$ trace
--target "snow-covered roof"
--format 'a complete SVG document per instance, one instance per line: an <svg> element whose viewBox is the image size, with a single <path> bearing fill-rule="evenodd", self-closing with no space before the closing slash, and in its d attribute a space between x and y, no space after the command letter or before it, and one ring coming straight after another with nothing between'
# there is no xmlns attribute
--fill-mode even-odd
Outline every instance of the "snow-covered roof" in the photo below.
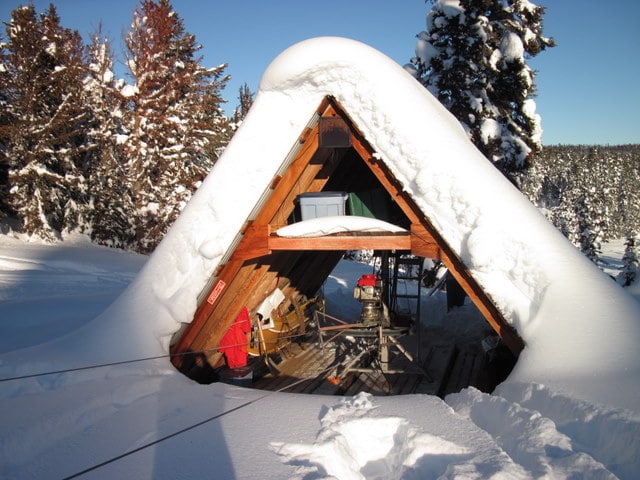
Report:
<svg viewBox="0 0 640 480"><path fill-rule="evenodd" d="M150 354L167 350L170 337L180 323L190 322L196 309L197 298L321 102L328 94L335 98L414 201L448 243L527 345L509 380L546 383L587 396L593 394L596 380L599 400L606 401L610 378L615 380L616 388L629 388L629 394L638 397L638 370L640 366L640 305L575 249L499 171L472 145L456 119L404 69L379 52L357 41L328 37L308 40L290 47L274 60L264 75L252 109L220 159L124 296L104 314L120 320L102 328L118 328L118 321L153 331L160 345L136 345L138 352ZM122 340L139 343L135 335Z"/></svg>

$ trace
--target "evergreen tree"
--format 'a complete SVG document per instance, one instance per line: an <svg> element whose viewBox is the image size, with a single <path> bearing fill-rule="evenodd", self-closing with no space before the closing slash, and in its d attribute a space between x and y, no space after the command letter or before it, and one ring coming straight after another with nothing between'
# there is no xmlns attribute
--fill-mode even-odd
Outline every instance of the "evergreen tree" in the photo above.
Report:
<svg viewBox="0 0 640 480"><path fill-rule="evenodd" d="M576 231L576 242L579 246L580 250L595 264L599 264L599 257L601 253L601 246L603 238L602 231L597 221L592 218L593 207L589 196L582 192L578 196L577 207L575 213L575 217L577 226Z"/></svg>
<svg viewBox="0 0 640 480"><path fill-rule="evenodd" d="M427 30L419 34L412 66L406 66L441 102L462 123L474 144L508 176L525 167L527 158L541 148L541 133L540 118L535 112L533 97L535 93L534 72L526 65L525 56L533 57L546 48L555 45L552 40L542 36L542 20L544 9L524 0L434 0L427 17Z"/></svg>
<svg viewBox="0 0 640 480"><path fill-rule="evenodd" d="M630 286L636 280L638 273L639 263L636 249L637 247L635 238L633 234L627 234L625 244L625 251L622 258L623 266L618 278L618 282L624 286Z"/></svg>
<svg viewBox="0 0 640 480"><path fill-rule="evenodd" d="M248 113L253 103L254 98L253 94L245 82L239 89L239 97L238 95L239 104L234 110L233 117L232 115L231 125L234 130L238 128Z"/></svg>
<svg viewBox="0 0 640 480"><path fill-rule="evenodd" d="M615 235L618 236L623 232L629 237L629 232L636 232L640 231L640 145L636 145L634 155L632 146L628 146L625 150L617 149L616 156L610 156L615 165L616 177L609 181L608 184L614 186L615 190L611 196L614 200L616 205L613 230Z"/></svg>
<svg viewBox="0 0 640 480"><path fill-rule="evenodd" d="M176 13L168 0L143 0L134 13L132 28L126 39L128 55L127 64L135 83L130 100L129 136L126 144L129 161L128 169L135 212L135 234L134 247L140 251L151 251L175 219L216 159L211 157L212 143L225 141L226 119L219 108L222 101L220 93L228 79L223 75L226 64L212 69L203 69L196 54L200 47L193 36L185 31L182 20Z"/></svg>
<svg viewBox="0 0 640 480"><path fill-rule="evenodd" d="M11 124L11 116L9 108L9 100L10 96L9 87L9 72L8 74L9 55L4 37L0 31L0 219L15 214L12 210L9 204L9 192L10 188L9 183L9 157L4 153L9 145L5 144L8 140L8 130Z"/></svg>
<svg viewBox="0 0 640 480"><path fill-rule="evenodd" d="M54 6L50 5L46 13L37 16L33 5L14 10L7 26L7 40L3 62L3 98L7 109L3 112L1 136L3 164L8 166L9 204L19 217L23 231L51 239L57 237L64 229L73 230L82 224L83 205L86 201L86 191L84 129L87 113L82 101L82 79L85 71L82 43L78 32L63 28Z"/></svg>
<svg viewBox="0 0 640 480"><path fill-rule="evenodd" d="M221 90L228 80L229 76L223 76L225 65L216 68L216 84L220 85L220 88L213 88L203 93L199 110L198 118L201 125L206 125L208 129L206 145L200 153L201 161L201 168L205 175L209 172L226 147L233 135L234 131L234 126L226 116L222 108L222 104L225 103L220 94Z"/></svg>
<svg viewBox="0 0 640 480"><path fill-rule="evenodd" d="M121 93L124 82L115 78L113 70L113 56L108 39L103 38L100 27L92 37L92 41L87 50L88 73L85 79L85 88L86 100L92 114L88 130L88 155L90 166L89 189L90 203L89 218L91 226L91 238L96 242L110 246L123 248L129 246L133 239L133 227L131 221L133 210L133 203L127 179L128 171L121 142L127 137L123 120L126 116L125 107L125 99Z"/></svg>

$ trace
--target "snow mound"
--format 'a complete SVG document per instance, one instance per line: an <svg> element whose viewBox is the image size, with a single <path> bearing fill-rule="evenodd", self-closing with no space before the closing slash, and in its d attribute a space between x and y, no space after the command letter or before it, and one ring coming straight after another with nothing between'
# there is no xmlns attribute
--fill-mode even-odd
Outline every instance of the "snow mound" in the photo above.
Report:
<svg viewBox="0 0 640 480"><path fill-rule="evenodd" d="M581 442L584 438L564 426L560 429L552 419L535 410L503 398L482 393L472 387L446 398L449 409L439 400L430 397L412 396L411 401L423 407L424 422L417 422L415 417L388 416L380 411L389 411L389 404L364 392L344 400L325 410L320 419L320 429L314 443L272 442L271 449L286 463L298 467L296 478L336 478L352 480L373 479L440 478L487 478L498 475L508 478L568 478L603 479L632 478L640 462L627 456L638 451L637 440L629 437L637 432L637 423L611 423L596 435L601 439L609 439L618 434L623 434L620 442L613 441L621 449L616 455L612 449L593 448L591 455ZM584 409L573 404L572 411L579 416L594 407ZM584 423L580 424L593 435L596 431ZM439 428L444 421L448 429Z"/></svg>

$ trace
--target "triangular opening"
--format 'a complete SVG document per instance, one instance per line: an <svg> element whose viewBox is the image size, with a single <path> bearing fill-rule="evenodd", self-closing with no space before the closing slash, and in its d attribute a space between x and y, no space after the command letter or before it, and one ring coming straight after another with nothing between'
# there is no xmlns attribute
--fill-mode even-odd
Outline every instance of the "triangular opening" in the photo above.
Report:
<svg viewBox="0 0 640 480"><path fill-rule="evenodd" d="M193 322L177 335L172 350L174 365L194 379L206 373L212 378L219 372L234 380L243 382L263 375L280 377L273 385L281 384L285 375L280 366L285 356L291 356L309 342L324 343L325 338L311 340L310 323L322 337L317 318L320 301L314 302L325 281L348 250L373 250L379 257L379 269L384 306L398 303L397 281L399 272L409 271L397 267L409 254L443 263L449 271L448 289L466 294L511 351L505 356L511 367L523 344L452 251L409 197L348 116L334 99L326 97L257 205L201 296ZM315 194L323 202L331 202L338 194L345 216L377 219L402 228L402 232L341 231L337 234L308 237L283 238L276 233L284 226L306 221L301 212L301 196ZM370 363L393 350L418 367L418 371L431 382L427 362L414 340L405 339L406 334L422 330L409 322L399 332L364 326L375 347L365 355L361 354L362 348L371 349L366 340L358 344L340 360L355 372L365 363ZM248 312L251 337L243 346L245 332L239 332L231 344L260 358L251 369L228 368L230 359L219 348L229 343L229 336L242 312ZM348 386L336 384L324 392L354 393L354 381ZM426 289L434 286L425 283L424 270L419 268L420 276L413 280ZM431 356L455 356L455 351L441 352L436 349ZM337 322L358 323L359 318L337 318ZM401 312L391 311L392 322L397 324ZM303 380L289 373L291 383L304 384ZM257 318L259 312L270 320L263 325ZM467 365L461 375L466 375L475 367ZM380 374L388 380L390 373L381 368ZM259 371L256 365L269 368L271 372ZM427 393L443 393L442 388L432 389ZM274 311L265 314L265 305L273 307ZM363 384L360 388L382 393ZM309 357L308 361L317 363L323 360ZM328 132L324 137L319 134L323 128ZM375 340L376 331L384 341ZM473 384L470 379L461 384Z"/></svg>

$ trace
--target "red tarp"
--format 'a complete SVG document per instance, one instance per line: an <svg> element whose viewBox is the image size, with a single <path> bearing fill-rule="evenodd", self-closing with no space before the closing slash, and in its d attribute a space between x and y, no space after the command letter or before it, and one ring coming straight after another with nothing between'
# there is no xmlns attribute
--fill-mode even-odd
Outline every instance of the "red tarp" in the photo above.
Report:
<svg viewBox="0 0 640 480"><path fill-rule="evenodd" d="M247 365L247 353L248 343L247 334L251 329L251 322L249 312L247 307L243 307L230 327L221 340L219 351L225 355L228 368L242 367Z"/></svg>

